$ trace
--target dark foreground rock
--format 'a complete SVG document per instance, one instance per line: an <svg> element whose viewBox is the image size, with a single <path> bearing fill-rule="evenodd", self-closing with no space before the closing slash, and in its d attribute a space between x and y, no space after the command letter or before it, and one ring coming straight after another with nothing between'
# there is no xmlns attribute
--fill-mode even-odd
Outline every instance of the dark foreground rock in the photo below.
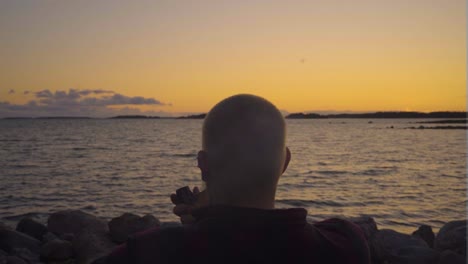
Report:
<svg viewBox="0 0 468 264"><path fill-rule="evenodd" d="M440 252L427 247L422 247L412 246L406 247L401 247L394 255L389 256L388 262L395 264L437 264L439 260Z"/></svg>
<svg viewBox="0 0 468 264"><path fill-rule="evenodd" d="M77 236L76 236L72 243L74 253L78 262L86 264L90 263L94 260L109 254L113 249L117 245L112 242L109 234L101 233L96 233L89 230L82 232Z"/></svg>
<svg viewBox="0 0 468 264"><path fill-rule="evenodd" d="M13 254L13 251L18 248L24 248L30 251L35 254L39 254L40 250L40 241L34 238L22 233L16 231L10 230L0 230L0 249L1 249L10 254Z"/></svg>
<svg viewBox="0 0 468 264"><path fill-rule="evenodd" d="M360 216L362 217L349 218L348 220L354 223L359 226L364 233L367 239L370 240L378 230L377 225L375 221L372 217L368 216Z"/></svg>
<svg viewBox="0 0 468 264"><path fill-rule="evenodd" d="M386 261L392 263L405 263L406 260L412 260L408 263L425 263L423 260L426 253L432 256L432 252L426 242L420 238L387 229L383 229L375 233L369 241L369 246L373 260L379 263L383 263Z"/></svg>
<svg viewBox="0 0 468 264"><path fill-rule="evenodd" d="M467 263L467 259L466 256L461 255L449 250L448 250L441 252L438 264L465 264Z"/></svg>
<svg viewBox="0 0 468 264"><path fill-rule="evenodd" d="M154 216L149 214L142 217L134 214L128 213L124 214L111 220L108 225L110 234L113 241L117 243L122 243L126 241L129 235L155 227L160 226L160 221Z"/></svg>
<svg viewBox="0 0 468 264"><path fill-rule="evenodd" d="M14 256L21 258L21 259L26 261L28 263L38 263L39 261L39 255L36 253L31 252L29 249L25 248L14 248L11 254Z"/></svg>
<svg viewBox="0 0 468 264"><path fill-rule="evenodd" d="M55 239L44 244L41 248L41 257L46 260L56 260L54 261L66 260L73 257L74 256L72 243L68 241L57 239Z"/></svg>
<svg viewBox="0 0 468 264"><path fill-rule="evenodd" d="M48 228L30 219L23 219L18 223L16 231L5 225L0 225L0 264L20 263L37 264L41 263L68 264L88 264L99 258L108 254L120 243L124 242L130 234L158 226L162 228L180 225L179 223L160 223L158 219L151 215L140 216L127 213L112 219L109 223L95 216L76 210L67 210L52 214L48 220ZM452 221L443 226L436 237L430 226L420 226L412 235L404 234L388 229L379 230L376 222L372 217L363 216L355 218L347 218L362 229L368 241L373 264L459 264L466 263L466 221Z"/></svg>
<svg viewBox="0 0 468 264"><path fill-rule="evenodd" d="M107 224L105 221L93 215L83 212L79 210L67 210L54 213L49 217L47 226L49 231L59 235L70 233L76 235L80 233L81 231L86 230L99 233L105 233L108 231Z"/></svg>
<svg viewBox="0 0 468 264"><path fill-rule="evenodd" d="M16 256L7 256L6 259L6 263L9 264L27 264L29 263L24 260Z"/></svg>
<svg viewBox="0 0 468 264"><path fill-rule="evenodd" d="M434 245L436 249L442 251L446 250L450 250L456 253L466 256L467 239L466 235L467 235L467 220L461 220L459 221L452 221L445 224L440 230L436 237Z"/></svg>
<svg viewBox="0 0 468 264"><path fill-rule="evenodd" d="M433 248L434 241L435 239L435 235L431 227L427 225L421 225L417 230L412 233L412 235L420 238L425 241L428 245L429 247Z"/></svg>
<svg viewBox="0 0 468 264"><path fill-rule="evenodd" d="M16 230L23 233L35 238L39 240L42 240L43 236L48 232L48 230L46 226L33 220L34 219L27 218L23 218L17 225Z"/></svg>

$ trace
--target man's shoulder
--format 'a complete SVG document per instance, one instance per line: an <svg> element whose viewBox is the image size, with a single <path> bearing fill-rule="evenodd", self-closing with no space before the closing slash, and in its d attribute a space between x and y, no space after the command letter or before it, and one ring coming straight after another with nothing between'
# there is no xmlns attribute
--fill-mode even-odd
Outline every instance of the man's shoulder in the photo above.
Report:
<svg viewBox="0 0 468 264"><path fill-rule="evenodd" d="M367 240L363 232L359 226L348 220L337 218L332 218L312 224L315 228L324 239L338 252L342 252L347 256L349 263L369 263L369 249ZM355 262L351 260L355 258Z"/></svg>
<svg viewBox="0 0 468 264"><path fill-rule="evenodd" d="M153 228L133 235L129 237L126 243L119 246L109 255L105 258L106 262L105 263L146 263L156 260L160 258L161 250L164 252L177 250L177 240L187 232L187 228L178 224L177 226L173 226L161 228Z"/></svg>
<svg viewBox="0 0 468 264"><path fill-rule="evenodd" d="M360 227L348 220L343 219L339 218L330 218L325 220L314 223L313 226L320 230L324 231L325 232L330 232L339 233L344 235L349 234L357 234L364 237L364 234Z"/></svg>

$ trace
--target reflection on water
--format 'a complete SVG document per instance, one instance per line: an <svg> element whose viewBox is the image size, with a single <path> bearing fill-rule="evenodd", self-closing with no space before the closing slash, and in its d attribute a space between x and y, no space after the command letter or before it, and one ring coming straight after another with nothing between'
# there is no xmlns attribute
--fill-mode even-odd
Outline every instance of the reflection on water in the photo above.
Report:
<svg viewBox="0 0 468 264"><path fill-rule="evenodd" d="M50 212L70 208L79 209L108 218L116 216L124 212L152 213L164 221L176 221L168 195L179 187L186 185L200 185L195 157L200 145L201 120L0 120L0 217L7 221L15 221L26 214L43 220ZM437 229L446 221L464 218L466 214L466 133L462 130L407 130L409 120L379 120L349 119L335 120L288 120L288 144L293 156L290 166L279 182L277 197L277 207L303 206L308 209L311 221L337 215L356 216L363 214L374 216L379 226L407 232L413 231L418 224L429 224ZM385 128L394 125L394 130Z"/></svg>

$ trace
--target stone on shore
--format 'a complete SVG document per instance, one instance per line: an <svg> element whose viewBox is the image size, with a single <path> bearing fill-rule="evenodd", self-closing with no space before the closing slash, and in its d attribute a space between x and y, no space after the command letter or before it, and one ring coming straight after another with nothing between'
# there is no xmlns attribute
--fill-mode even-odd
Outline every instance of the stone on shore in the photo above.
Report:
<svg viewBox="0 0 468 264"><path fill-rule="evenodd" d="M464 264L468 263L465 261L467 260L466 256L461 255L454 252L450 250L444 250L440 255L440 256L438 264Z"/></svg>
<svg viewBox="0 0 468 264"><path fill-rule="evenodd" d="M99 233L106 233L108 230L107 225L105 221L93 215L83 212L79 210L67 210L54 213L49 217L47 226L49 231L59 235L70 233L77 235L82 231L85 230L91 231Z"/></svg>
<svg viewBox="0 0 468 264"><path fill-rule="evenodd" d="M37 240L41 240L43 239L43 235L47 233L48 231L46 226L42 224L37 222L30 218L24 218L17 224L16 231L17 231L21 232L37 239Z"/></svg>
<svg viewBox="0 0 468 264"><path fill-rule="evenodd" d="M417 230L412 233L412 235L418 237L422 239L427 243L429 247L433 248L434 246L435 235L431 227L427 225L421 225Z"/></svg>
<svg viewBox="0 0 468 264"><path fill-rule="evenodd" d="M2 222L0 222L0 230L11 230L11 228Z"/></svg>
<svg viewBox="0 0 468 264"><path fill-rule="evenodd" d="M21 259L26 261L28 263L38 263L39 261L39 254L31 252L31 251L26 248L14 248L11 255L21 258Z"/></svg>
<svg viewBox="0 0 468 264"><path fill-rule="evenodd" d="M404 259L414 259L418 258L425 249L430 249L425 241L417 237L397 232L393 230L385 229L379 231L374 234L369 242L369 246L371 251L371 255L374 260L379 263L383 263L385 261L390 261L397 259L403 260ZM416 248L423 248L420 250L414 248ZM406 248L412 248L410 249L404 249ZM409 255L412 253L414 255Z"/></svg>
<svg viewBox="0 0 468 264"><path fill-rule="evenodd" d="M110 237L107 233L97 233L90 230L85 230L79 233L75 238L72 243L73 249L78 263L82 264L86 264L90 263L96 259L107 255L115 248L116 244L113 243Z"/></svg>
<svg viewBox="0 0 468 264"><path fill-rule="evenodd" d="M51 232L47 232L43 237L42 242L42 244L44 244L53 240L58 239L58 238L55 234Z"/></svg>
<svg viewBox="0 0 468 264"><path fill-rule="evenodd" d="M40 241L34 238L22 233L16 231L10 230L0 230L0 248L11 255L15 248L25 248L35 254L39 254L40 250Z"/></svg>
<svg viewBox="0 0 468 264"><path fill-rule="evenodd" d="M401 247L397 252L397 253L389 258L389 262L393 264L437 264L439 260L440 252L437 251L428 247Z"/></svg>
<svg viewBox="0 0 468 264"><path fill-rule="evenodd" d="M134 214L129 213L125 213L118 217L112 219L108 224L110 234L113 241L117 243L122 243L126 241L129 235L142 231L146 230L150 228L160 226L160 222L157 218L152 215L148 214L142 217Z"/></svg>
<svg viewBox="0 0 468 264"><path fill-rule="evenodd" d="M359 226L364 233L367 239L369 240L378 230L377 225L373 217L367 216L359 216L361 217L349 218L348 220Z"/></svg>
<svg viewBox="0 0 468 264"><path fill-rule="evenodd" d="M466 256L467 239L466 235L467 231L467 220L460 220L458 221L452 221L445 224L439 231L435 239L434 246L436 249L442 251L447 250L451 250L459 254Z"/></svg>
<svg viewBox="0 0 468 264"><path fill-rule="evenodd" d="M6 263L9 264L27 264L29 263L24 260L16 256L7 256L6 259Z"/></svg>
<svg viewBox="0 0 468 264"><path fill-rule="evenodd" d="M73 257L73 247L71 242L63 240L57 239L55 239L44 244L41 248L41 257L48 260L54 260L56 261L65 260Z"/></svg>
<svg viewBox="0 0 468 264"><path fill-rule="evenodd" d="M0 249L0 264L5 264L7 263L7 259L6 259L8 255L6 252Z"/></svg>

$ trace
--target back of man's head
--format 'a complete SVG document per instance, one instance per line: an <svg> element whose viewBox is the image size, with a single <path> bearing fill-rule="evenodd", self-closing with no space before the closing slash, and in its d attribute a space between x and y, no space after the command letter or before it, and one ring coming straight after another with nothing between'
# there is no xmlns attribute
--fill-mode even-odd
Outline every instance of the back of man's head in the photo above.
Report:
<svg viewBox="0 0 468 264"><path fill-rule="evenodd" d="M274 196L278 179L283 170L286 158L285 139L286 130L284 118L278 109L271 103L260 97L252 95L237 95L228 98L217 104L206 116L203 127L203 149L206 153L209 173L206 181L210 197L222 203L236 203L239 199L248 200L257 199L262 196Z"/></svg>

